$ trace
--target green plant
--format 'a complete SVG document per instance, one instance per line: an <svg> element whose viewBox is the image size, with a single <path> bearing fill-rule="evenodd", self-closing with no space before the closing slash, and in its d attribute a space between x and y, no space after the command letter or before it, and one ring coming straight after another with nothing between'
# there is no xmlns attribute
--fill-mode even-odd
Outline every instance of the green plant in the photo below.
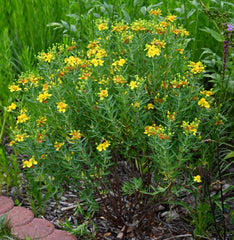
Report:
<svg viewBox="0 0 234 240"><path fill-rule="evenodd" d="M11 230L8 224L9 223L5 221L6 217L6 214L5 214L1 216L0 217L0 236L2 240L5 240L9 239L7 240L13 239L12 237Z"/></svg>
<svg viewBox="0 0 234 240"><path fill-rule="evenodd" d="M37 65L35 56L37 52L48 48L54 42L62 42L63 38L60 34L56 34L48 28L45 27L48 22L57 21L63 17L63 11L69 12L71 1L61 0L57 1L56 7L53 1L49 0L44 4L37 0L21 1L23 0L3 0L0 10L0 73L0 119L4 119L4 106L7 106L10 101L9 96L9 91L7 87L10 81L16 78L20 72L30 70ZM9 118L5 127L6 128L1 128L1 121L0 124L0 128L5 131L1 132L8 134L10 125L13 125L12 119Z"/></svg>
<svg viewBox="0 0 234 240"><path fill-rule="evenodd" d="M12 128L11 143L13 147L27 156L23 163L29 183L35 185L30 179L43 179L41 188L48 179L51 186L76 189L89 217L98 211L116 227L131 226L140 235L145 228L150 231L156 209L164 200L171 196L171 189L185 176L190 179L203 165L210 166L216 161L212 158L206 159L205 154L212 155L215 149L204 143L208 137L216 139L220 126L220 110L211 90L203 88L200 79L205 69L201 62L190 62L185 49L189 41L187 37L188 33L182 26L175 25L176 16L172 15L162 17L161 9L151 9L144 19L134 21L130 24L123 21L110 22L104 19L97 20L95 33L97 38L89 43L86 48L74 42L70 45L55 45L46 52L39 53L38 58L39 62L38 71L24 73L9 86L13 99L19 99L18 102L13 101L8 108L16 119L16 127ZM34 195L39 195L35 199L40 199L40 190L36 186L31 188Z"/></svg>
<svg viewBox="0 0 234 240"><path fill-rule="evenodd" d="M61 188L59 191L59 186L54 186L52 180L53 179L49 176L43 175L43 174L35 176L34 176L29 172L25 174L27 181L26 189L29 199L32 210L35 215L39 214L42 215L45 213L46 207L46 203L53 197L54 197L56 201L59 196L61 197L61 192L62 192Z"/></svg>
<svg viewBox="0 0 234 240"><path fill-rule="evenodd" d="M20 180L21 180L19 167L18 163L17 158L16 156L12 154L8 157L5 151L5 149L3 143L2 144L3 135L6 123L8 116L7 109L8 108L4 107L3 121L1 122L0 123L0 129L1 127L0 136L0 168L1 166L0 173L1 173L0 184L1 188L6 184L7 189L7 193L9 191L9 187L12 186L18 187L19 185ZM15 192L16 193L17 195L17 192Z"/></svg>

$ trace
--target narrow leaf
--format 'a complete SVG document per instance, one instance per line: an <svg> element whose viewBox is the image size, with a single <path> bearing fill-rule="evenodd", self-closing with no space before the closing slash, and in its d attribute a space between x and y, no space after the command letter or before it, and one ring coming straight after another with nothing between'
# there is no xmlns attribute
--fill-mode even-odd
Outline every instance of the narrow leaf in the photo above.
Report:
<svg viewBox="0 0 234 240"><path fill-rule="evenodd" d="M230 151L232 152L228 153L224 159L234 158L234 151Z"/></svg>
<svg viewBox="0 0 234 240"><path fill-rule="evenodd" d="M143 8L142 6L140 10L141 12L145 17L146 13L146 7L144 5Z"/></svg>
<svg viewBox="0 0 234 240"><path fill-rule="evenodd" d="M123 9L122 10L124 17L125 21L129 23L131 23L131 19L128 13Z"/></svg>
<svg viewBox="0 0 234 240"><path fill-rule="evenodd" d="M195 9L191 9L188 13L187 16L187 20L190 16L194 15L193 14L196 10Z"/></svg>
<svg viewBox="0 0 234 240"><path fill-rule="evenodd" d="M207 27L203 28L205 29L199 29L201 30L208 33L215 39L220 42L223 42L223 38L221 34Z"/></svg>

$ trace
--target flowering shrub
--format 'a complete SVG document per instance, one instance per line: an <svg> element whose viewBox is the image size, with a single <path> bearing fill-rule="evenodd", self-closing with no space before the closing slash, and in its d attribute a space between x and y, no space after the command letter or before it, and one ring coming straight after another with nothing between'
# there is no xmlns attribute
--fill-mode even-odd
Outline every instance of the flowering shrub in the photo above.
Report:
<svg viewBox="0 0 234 240"><path fill-rule="evenodd" d="M46 53L42 52L38 56L38 72L23 73L20 78L11 84L9 88L15 99L8 108L16 118L16 125L12 130L12 140L10 144L28 157L22 161L25 169L35 176L43 176L43 181L58 186L68 186L79 191L79 196L91 214L98 210L116 226L134 223L136 228L141 228L144 219L148 219L148 223L157 206L176 188L181 188L177 183L184 181L202 181L199 174L199 166L212 164L212 160L204 158L209 146L205 141L207 137L214 138L222 122L212 90L205 90L199 80L206 67L200 62L190 62L185 50L189 33L181 26L176 26L176 16L161 17L162 12L158 9L149 12L148 19L138 20L128 24L122 21L111 23L101 18L97 23L97 35L96 40L89 42L86 49L81 49L79 44L63 45L55 45ZM96 197L101 199L101 203L96 201Z"/></svg>

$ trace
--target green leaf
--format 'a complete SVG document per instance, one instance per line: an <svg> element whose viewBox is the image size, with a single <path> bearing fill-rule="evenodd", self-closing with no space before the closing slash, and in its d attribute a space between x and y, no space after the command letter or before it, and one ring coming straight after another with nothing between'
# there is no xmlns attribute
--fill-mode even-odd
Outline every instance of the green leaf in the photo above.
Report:
<svg viewBox="0 0 234 240"><path fill-rule="evenodd" d="M74 14L67 14L66 16L73 18L77 20L79 20L80 17L78 15Z"/></svg>
<svg viewBox="0 0 234 240"><path fill-rule="evenodd" d="M183 3L180 8L173 9L175 10L175 11L181 14L184 14L185 10L184 5Z"/></svg>
<svg viewBox="0 0 234 240"><path fill-rule="evenodd" d="M135 8L138 4L139 6L140 1L141 0L134 0L133 5Z"/></svg>
<svg viewBox="0 0 234 240"><path fill-rule="evenodd" d="M69 29L69 24L65 21L61 20L62 25L67 29Z"/></svg>
<svg viewBox="0 0 234 240"><path fill-rule="evenodd" d="M144 5L143 8L142 6L140 10L141 12L145 17L146 13L146 7Z"/></svg>
<svg viewBox="0 0 234 240"><path fill-rule="evenodd" d="M50 27L52 26L53 27L62 27L62 24L55 22L51 22L53 23L50 23L45 26Z"/></svg>
<svg viewBox="0 0 234 240"><path fill-rule="evenodd" d="M234 151L232 151L230 152L226 155L224 159L234 158Z"/></svg>
<svg viewBox="0 0 234 240"><path fill-rule="evenodd" d="M131 19L128 13L123 9L122 10L124 17L125 21L129 23L131 23Z"/></svg>
<svg viewBox="0 0 234 240"><path fill-rule="evenodd" d="M192 16L195 11L197 10L193 9L189 11L187 15L187 19L191 16Z"/></svg>
<svg viewBox="0 0 234 240"><path fill-rule="evenodd" d="M93 16L97 17L95 18L100 18L101 16L97 13L93 13Z"/></svg>
<svg viewBox="0 0 234 240"><path fill-rule="evenodd" d="M199 29L201 30L208 33L215 39L220 42L224 42L222 41L224 40L221 34L207 27L203 28L205 29Z"/></svg>

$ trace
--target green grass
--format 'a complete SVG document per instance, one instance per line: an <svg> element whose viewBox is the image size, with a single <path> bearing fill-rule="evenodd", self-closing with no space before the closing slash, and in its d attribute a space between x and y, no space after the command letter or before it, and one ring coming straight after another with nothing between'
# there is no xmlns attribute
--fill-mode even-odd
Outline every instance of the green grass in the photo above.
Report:
<svg viewBox="0 0 234 240"><path fill-rule="evenodd" d="M3 240L13 240L14 238L12 237L11 230L8 224L6 223L5 222L5 215L2 215L0 218L0 239Z"/></svg>

